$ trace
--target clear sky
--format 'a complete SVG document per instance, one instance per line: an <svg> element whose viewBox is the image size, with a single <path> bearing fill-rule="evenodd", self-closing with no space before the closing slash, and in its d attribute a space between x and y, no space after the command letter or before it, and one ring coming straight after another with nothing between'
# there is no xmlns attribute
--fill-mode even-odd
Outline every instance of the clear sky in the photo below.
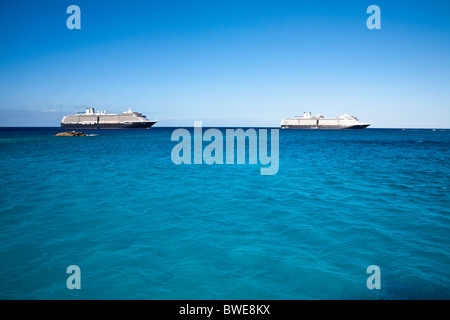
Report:
<svg viewBox="0 0 450 320"><path fill-rule="evenodd" d="M450 128L450 1L378 1L282 1L251 0L203 1L139 1L51 0L41 1L1 0L0 8L0 126L58 126L62 116L82 111L88 106L111 112L121 112L131 108L157 120L160 126L192 126L194 120L202 120L208 126L279 126L281 119L303 114L304 110L332 117L348 113L375 127L406 127ZM69 30L66 25L68 5L77 4L81 10L81 30ZM377 4L381 10L381 30L369 30L366 25L368 5Z"/></svg>

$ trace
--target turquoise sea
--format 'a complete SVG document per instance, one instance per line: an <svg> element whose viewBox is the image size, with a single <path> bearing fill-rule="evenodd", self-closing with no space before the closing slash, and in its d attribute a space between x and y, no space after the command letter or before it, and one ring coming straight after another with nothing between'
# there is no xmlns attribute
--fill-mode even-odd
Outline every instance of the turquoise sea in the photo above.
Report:
<svg viewBox="0 0 450 320"><path fill-rule="evenodd" d="M54 137L61 128L0 128L0 299L401 299L450 299L450 130L375 129L340 131L314 130L280 130L279 147L279 172L275 175L260 175L261 165L174 165L170 153L176 142L171 141L172 128L154 128L147 130L102 130L87 132L97 135L84 137ZM68 290L66 268L75 264L81 269L81 290ZM381 273L381 289L368 290L366 283L370 264L379 266Z"/></svg>

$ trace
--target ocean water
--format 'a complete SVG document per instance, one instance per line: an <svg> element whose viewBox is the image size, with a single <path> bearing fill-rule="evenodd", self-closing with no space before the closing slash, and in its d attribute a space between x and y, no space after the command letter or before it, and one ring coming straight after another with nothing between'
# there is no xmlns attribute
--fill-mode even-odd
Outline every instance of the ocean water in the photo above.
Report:
<svg viewBox="0 0 450 320"><path fill-rule="evenodd" d="M61 128L0 128L0 299L450 299L450 131L369 129L352 131L300 130L280 130L278 174L265 176L260 174L261 165L174 165L171 159L171 150L176 143L169 140L174 129L154 127L149 130L102 130L89 132L99 135L84 137L53 137ZM75 264L81 268L81 290L68 290L66 268ZM369 265L377 265L380 269L381 289L368 290L367 283Z"/></svg>

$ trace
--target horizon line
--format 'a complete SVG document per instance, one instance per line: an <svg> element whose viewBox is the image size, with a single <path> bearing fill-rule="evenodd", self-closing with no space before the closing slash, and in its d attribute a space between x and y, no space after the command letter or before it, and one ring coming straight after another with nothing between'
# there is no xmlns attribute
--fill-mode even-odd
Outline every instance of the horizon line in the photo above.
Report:
<svg viewBox="0 0 450 320"><path fill-rule="evenodd" d="M450 127L446 128L442 127L373 127L369 128L365 128L364 130L380 129L384 129L389 130L387 129L400 130L450 130ZM266 128L275 129L277 128L283 130L312 130L310 129L281 129L281 126L202 126L202 128ZM64 129L58 126L1 126L0 124L0 128L45 128ZM193 126L153 126L150 128L196 128ZM87 128L84 130L145 130L143 129L93 129ZM350 129L317 129L320 130L352 130ZM355 130L358 131L363 131L361 130Z"/></svg>

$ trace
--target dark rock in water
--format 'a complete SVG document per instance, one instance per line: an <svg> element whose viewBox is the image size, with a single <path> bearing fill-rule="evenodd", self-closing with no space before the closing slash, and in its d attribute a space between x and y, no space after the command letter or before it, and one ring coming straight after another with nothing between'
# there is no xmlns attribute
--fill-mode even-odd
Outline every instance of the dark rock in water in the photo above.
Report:
<svg viewBox="0 0 450 320"><path fill-rule="evenodd" d="M87 135L81 132L70 131L68 132L58 133L54 136L87 136Z"/></svg>

